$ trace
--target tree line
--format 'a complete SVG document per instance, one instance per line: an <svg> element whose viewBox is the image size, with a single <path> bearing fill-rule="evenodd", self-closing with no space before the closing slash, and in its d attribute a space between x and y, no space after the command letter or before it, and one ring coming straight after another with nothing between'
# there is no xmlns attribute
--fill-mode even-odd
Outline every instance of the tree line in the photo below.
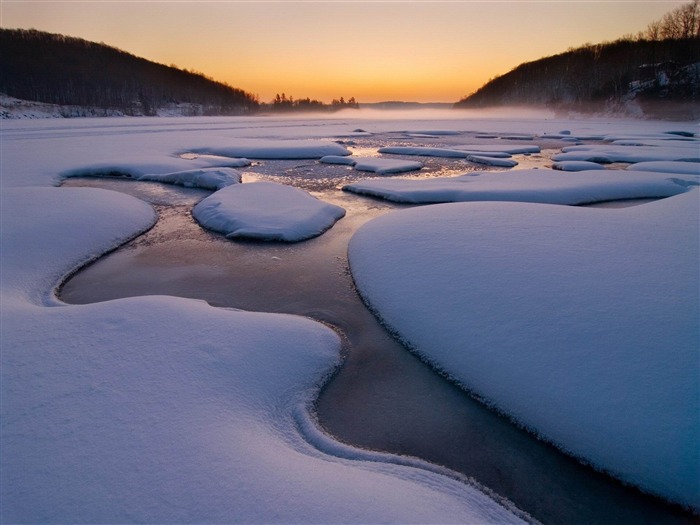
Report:
<svg viewBox="0 0 700 525"><path fill-rule="evenodd" d="M492 79L472 94L461 99L454 107L481 107L516 104L577 107L583 108L589 104L602 105L607 101L619 99L629 94L631 89L638 89L640 100L662 99L668 101L683 102L696 101L700 96L700 0L695 0L672 11L637 35L627 35L613 42L590 44L556 55L519 65L507 74Z"/></svg>
<svg viewBox="0 0 700 525"><path fill-rule="evenodd" d="M112 47L76 38L34 30L12 29L0 29L0 92L21 99L63 105L88 106L116 110L128 115L155 115L158 109L178 104L189 105L192 112L200 114L247 114L257 111L259 104L256 96L200 74L152 62Z"/></svg>
<svg viewBox="0 0 700 525"><path fill-rule="evenodd" d="M316 99L304 98L295 99L292 95L288 96L283 92L280 96L279 92L269 104L261 104L260 111L283 112L301 112L336 111L348 108L355 109L359 109L359 103L352 97L346 101L343 96L338 99L333 99L330 104L326 104Z"/></svg>

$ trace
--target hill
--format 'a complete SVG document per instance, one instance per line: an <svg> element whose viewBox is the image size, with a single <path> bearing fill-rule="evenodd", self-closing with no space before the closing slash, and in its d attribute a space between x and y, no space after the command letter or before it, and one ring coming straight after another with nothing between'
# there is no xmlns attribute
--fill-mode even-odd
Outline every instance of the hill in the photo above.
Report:
<svg viewBox="0 0 700 525"><path fill-rule="evenodd" d="M698 104L700 97L700 40L693 38L664 40L639 40L625 39L598 45L590 45L520 65L508 73L491 80L477 91L455 104L456 108L468 108L513 105L535 105L558 109L588 111L615 110L628 113L636 111L651 116L673 116L674 110L686 118L695 118L700 115ZM696 114L689 116L688 110Z"/></svg>
<svg viewBox="0 0 700 525"><path fill-rule="evenodd" d="M11 29L0 29L0 92L16 99L44 103L63 108L77 108L92 115L153 115L171 112L196 115L224 115L245 114L255 111L259 105L256 97L240 89L215 81L200 74L156 63L103 44L99 44L76 38L33 30ZM68 116L79 116L71 110L63 110Z"/></svg>

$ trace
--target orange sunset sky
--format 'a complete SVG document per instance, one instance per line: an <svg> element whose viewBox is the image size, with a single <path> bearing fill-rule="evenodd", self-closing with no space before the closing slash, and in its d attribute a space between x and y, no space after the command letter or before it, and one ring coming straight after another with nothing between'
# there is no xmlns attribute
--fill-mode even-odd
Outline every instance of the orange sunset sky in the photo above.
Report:
<svg viewBox="0 0 700 525"><path fill-rule="evenodd" d="M437 0L415 1L375 0L320 1L212 0L165 1L97 0L1 0L0 5L0 25L5 28L31 28L99 41L157 62L195 70L260 96L261 101L270 101L277 93L323 100L354 97L360 102L399 100L429 102L454 102L477 88L492 77L504 73L523 62L562 52L570 47L616 39L625 34L636 33L685 1L543 0Z"/></svg>

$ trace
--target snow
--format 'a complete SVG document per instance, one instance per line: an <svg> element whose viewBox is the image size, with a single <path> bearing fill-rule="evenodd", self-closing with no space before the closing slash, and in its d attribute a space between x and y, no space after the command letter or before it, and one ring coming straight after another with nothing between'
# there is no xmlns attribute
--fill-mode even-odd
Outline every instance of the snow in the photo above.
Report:
<svg viewBox="0 0 700 525"><path fill-rule="evenodd" d="M584 161L563 161L553 163L552 168L556 170L565 171L576 171L597 170L601 170L605 169L604 166L594 162Z"/></svg>
<svg viewBox="0 0 700 525"><path fill-rule="evenodd" d="M198 203L194 208L192 214L201 225L211 230L223 233L228 239L245 238L294 242L308 239L320 235L346 214L345 210L338 206L320 201L303 190L290 186L269 182L258 182L230 186L218 191Z"/></svg>
<svg viewBox="0 0 700 525"><path fill-rule="evenodd" d="M218 190L230 185L241 182L241 174L237 171L231 168L204 168L202 169L190 170L161 174L146 174L137 178L141 181L151 181L181 185L187 187L195 187L205 189Z"/></svg>
<svg viewBox="0 0 700 525"><path fill-rule="evenodd" d="M330 164L337 164L353 166L356 162L356 158L347 157L334 155L329 155L323 157L319 159L320 162Z"/></svg>
<svg viewBox="0 0 700 525"><path fill-rule="evenodd" d="M466 158L469 153L452 148L425 147L395 146L390 147L383 147L378 150L379 153L428 156L452 158Z"/></svg>
<svg viewBox="0 0 700 525"><path fill-rule="evenodd" d="M510 168L519 165L517 161L510 159L498 158L485 156L475 155L469 155L467 158L468 161L489 166Z"/></svg>
<svg viewBox="0 0 700 525"><path fill-rule="evenodd" d="M162 174L192 162L171 157L174 151L204 142L217 143L219 119L181 122L146 119L126 122L74 120L55 122L24 121L2 129L1 274L1 465L1 522L299 523L375 522L518 523L520 519L470 484L414 459L359 451L332 441L317 429L308 411L322 383L339 363L340 340L329 328L299 317L216 309L201 301L160 296L130 298L80 306L62 304L54 295L55 288L67 274L154 224L154 209L137 199L109 191L84 188L55 188L57 175L80 166L162 166Z"/></svg>
<svg viewBox="0 0 700 525"><path fill-rule="evenodd" d="M379 158L357 158L353 168L359 171L367 171L374 172L378 174L391 174L419 170L423 167L422 163L413 161L407 161L395 159Z"/></svg>
<svg viewBox="0 0 700 525"><path fill-rule="evenodd" d="M485 145L470 144L472 145L463 145L455 146L455 149L467 151L471 154L475 154L487 156L490 153L502 153L511 155L518 154L526 154L539 153L542 149L537 145L532 144L528 145L519 144L515 145L511 144L505 145Z"/></svg>
<svg viewBox="0 0 700 525"><path fill-rule="evenodd" d="M588 161L602 163L622 162L631 163L654 161L689 161L700 162L700 149L697 144L687 142L688 146L678 144L663 146L637 146L603 145L578 145L563 148L562 153L552 156L554 161Z"/></svg>
<svg viewBox="0 0 700 525"><path fill-rule="evenodd" d="M341 145L334 142L307 140L297 140L289 139L285 140L273 139L236 139L235 145L212 148L200 148L190 150L194 153L234 157L242 157L254 159L318 159L328 155L346 156L352 153Z"/></svg>
<svg viewBox="0 0 700 525"><path fill-rule="evenodd" d="M668 161L653 161L651 162L643 162L632 164L626 168L629 170L656 172L673 173L687 175L695 175L700 176L700 163L696 162Z"/></svg>
<svg viewBox="0 0 700 525"><path fill-rule="evenodd" d="M606 170L602 172L595 170L564 174L558 171L546 169L525 169L505 172L482 172L454 177L444 177L421 180L392 178L387 180L381 179L370 179L347 185L343 189L350 192L378 197L397 202L410 203L439 203L465 201L507 201L536 202L571 205L619 199L666 197L683 193L689 185L698 183L693 177L673 176L666 174Z"/></svg>
<svg viewBox="0 0 700 525"><path fill-rule="evenodd" d="M413 350L502 412L575 456L627 482L687 506L700 510L700 396L698 354L698 242L698 189L671 198L618 210L587 209L539 204L491 202L446 204L398 211L365 224L350 241L349 252L352 275L366 302Z"/></svg>
<svg viewBox="0 0 700 525"><path fill-rule="evenodd" d="M138 297L80 306L62 304L53 293L65 276L154 224L155 211L139 200L109 191L54 187L64 177L77 174L155 176L214 167L235 167L240 159L348 156L350 151L329 140L359 126L375 134L444 129L475 136L540 135L571 127L571 137L662 134L670 124L652 121L475 118L469 113L416 114L415 120L368 119L360 112L306 119L282 117L5 120L1 129L0 344L1 522L215 523L219 522L512 523L520 519L465 480L414 459L358 450L334 441L318 429L309 410L322 384L340 362L340 339L325 326L297 317L213 308L201 301L165 296ZM398 212L369 223L351 243L352 270L365 297L416 348L496 406L574 454L646 490L698 508L697 466L697 400L697 220L696 174L684 175L674 169L665 173L609 172L550 173L522 170L435 180L376 180L435 199L505 198L563 201L680 194L669 199L618 211L500 202L450 204ZM673 123L674 129L693 134L697 124ZM218 193L247 187L252 184L232 184Z"/></svg>

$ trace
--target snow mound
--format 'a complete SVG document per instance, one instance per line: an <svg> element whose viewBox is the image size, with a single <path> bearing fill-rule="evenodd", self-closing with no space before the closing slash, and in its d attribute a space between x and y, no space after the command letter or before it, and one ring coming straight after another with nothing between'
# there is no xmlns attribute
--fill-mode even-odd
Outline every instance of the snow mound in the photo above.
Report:
<svg viewBox="0 0 700 525"><path fill-rule="evenodd" d="M323 163L332 164L337 164L353 166L356 162L356 158L347 157L347 156L327 155L318 160Z"/></svg>
<svg viewBox="0 0 700 525"><path fill-rule="evenodd" d="M576 172L565 175L557 171L545 169L528 169L505 172L483 172L478 175L464 175L456 177L419 180L401 179L367 179L345 186L344 190L359 194L369 195L403 203L439 203L465 201L514 201L572 205L620 199L666 197L680 194L687 190L687 186L695 183L693 177L670 177L666 174L606 170L602 172L597 170Z"/></svg>
<svg viewBox="0 0 700 525"><path fill-rule="evenodd" d="M599 163L608 163L619 162L634 163L652 161L689 161L700 162L700 150L696 144L689 143L690 146L673 145L663 146L632 146L598 145L579 145L562 148L562 153L553 156L553 161L587 161Z"/></svg>
<svg viewBox="0 0 700 525"><path fill-rule="evenodd" d="M700 176L700 162L666 161L653 161L651 162L642 162L633 164L627 167L627 170L654 172L669 173L687 175L693 175Z"/></svg>
<svg viewBox="0 0 700 525"><path fill-rule="evenodd" d="M329 155L347 156L352 153L338 143L314 140L297 140L289 139L285 140L271 139L237 139L234 146L191 149L192 153L203 154L209 154L230 157L243 157L253 159L317 159Z"/></svg>
<svg viewBox="0 0 700 525"><path fill-rule="evenodd" d="M518 165L518 162L514 160L505 158L499 158L477 155L469 155L467 158L468 161L475 163L482 164L490 166L510 168Z"/></svg>
<svg viewBox="0 0 700 525"><path fill-rule="evenodd" d="M228 238L248 238L272 241L282 241L293 242L305 240L319 235L331 227L334 223L345 215L345 210L338 206L322 202L303 190L286 185L270 182L258 182L229 186L200 201L193 209L193 216L205 228L222 233Z"/></svg>
<svg viewBox="0 0 700 525"><path fill-rule="evenodd" d="M699 230L697 189L675 197L617 211L518 203L462 203L416 208L391 213L365 224L352 238L349 248L350 266L360 293L383 321L422 356L488 402L557 446L626 482L696 510L700 509L700 417L700 359L698 346Z"/></svg>
<svg viewBox="0 0 700 525"><path fill-rule="evenodd" d="M414 161L407 161L395 159L373 158L358 158L354 164L354 168L359 171L367 171L374 172L378 174L391 174L419 170L423 167L422 163Z"/></svg>
<svg viewBox="0 0 700 525"><path fill-rule="evenodd" d="M243 158L237 158L213 155L202 155L189 152L179 154L180 158L193 161L199 167L226 167L237 168L250 166L252 163L249 159Z"/></svg>
<svg viewBox="0 0 700 525"><path fill-rule="evenodd" d="M179 185L187 187L193 187L205 189L218 190L224 187L241 182L241 174L237 171L231 168L203 168L201 169L189 170L163 174L146 174L137 178L141 181L152 181Z"/></svg>
<svg viewBox="0 0 700 525"><path fill-rule="evenodd" d="M594 162L582 161L563 161L553 163L552 168L556 170L565 171L580 171L597 170L601 170L605 169L604 166Z"/></svg>

